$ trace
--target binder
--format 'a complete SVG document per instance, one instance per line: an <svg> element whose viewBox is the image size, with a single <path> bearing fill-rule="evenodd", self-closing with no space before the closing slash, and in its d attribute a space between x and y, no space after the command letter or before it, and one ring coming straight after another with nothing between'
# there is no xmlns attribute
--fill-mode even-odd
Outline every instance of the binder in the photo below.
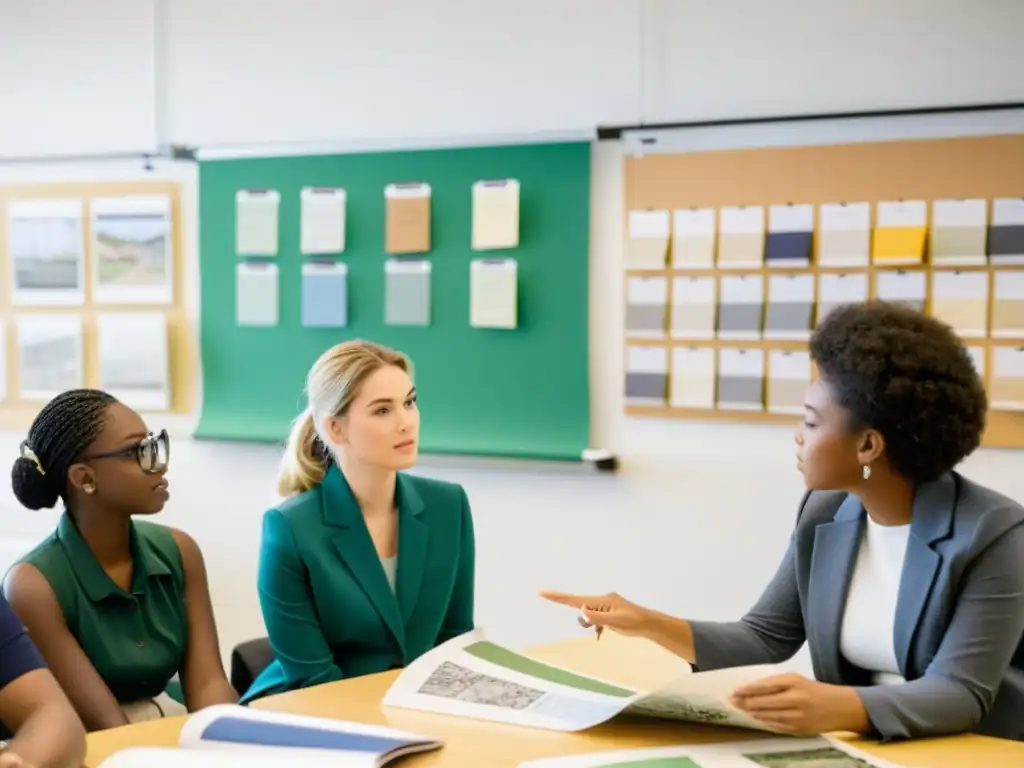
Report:
<svg viewBox="0 0 1024 768"><path fill-rule="evenodd" d="M765 358L764 349L722 348L718 350L717 403L719 409L727 410L764 411Z"/></svg>
<svg viewBox="0 0 1024 768"><path fill-rule="evenodd" d="M964 338L986 337L988 329L988 273L978 271L941 271L932 272L932 293L931 312L932 316L950 325L958 335Z"/></svg>
<svg viewBox="0 0 1024 768"><path fill-rule="evenodd" d="M733 206L722 208L719 212L719 235L717 257L717 266L721 269L746 269L762 267L764 262L765 228L765 214L763 206Z"/></svg>
<svg viewBox="0 0 1024 768"><path fill-rule="evenodd" d="M314 262L303 263L301 273L301 324L305 327L345 327L348 323L348 268L344 262Z"/></svg>
<svg viewBox="0 0 1024 768"><path fill-rule="evenodd" d="M873 233L872 244L873 261L880 265L914 265L923 263L927 236L927 202L922 200L911 201L884 201L878 203L876 214L876 227Z"/></svg>
<svg viewBox="0 0 1024 768"><path fill-rule="evenodd" d="M431 263L424 259L404 259L392 258L385 262L385 313L384 321L386 325L417 326L429 326L431 318Z"/></svg>
<svg viewBox="0 0 1024 768"><path fill-rule="evenodd" d="M628 228L625 259L626 269L665 269L671 235L669 210L636 210L630 212L628 218Z"/></svg>
<svg viewBox="0 0 1024 768"><path fill-rule="evenodd" d="M845 203L847 202L822 204L819 211L818 264L823 267L852 267L867 266L870 260L871 242L871 208L868 202Z"/></svg>
<svg viewBox="0 0 1024 768"><path fill-rule="evenodd" d="M345 249L346 204L347 196L345 189L329 187L305 187L301 192L300 252L305 255L333 255L342 253Z"/></svg>
<svg viewBox="0 0 1024 768"><path fill-rule="evenodd" d="M665 405L667 401L668 381L668 351L665 347L645 346L626 346L625 400L629 404Z"/></svg>
<svg viewBox="0 0 1024 768"><path fill-rule="evenodd" d="M629 277L627 281L627 300L625 316L627 337L654 338L667 336L667 324L668 282L666 277Z"/></svg>
<svg viewBox="0 0 1024 768"><path fill-rule="evenodd" d="M279 248L279 215L280 193L276 190L269 189L249 190L244 189L236 191L236 255L241 256L277 256Z"/></svg>
<svg viewBox="0 0 1024 768"><path fill-rule="evenodd" d="M797 267L809 265L811 260L812 242L814 227L814 205L772 205L769 210L769 227L765 249L765 266Z"/></svg>
<svg viewBox="0 0 1024 768"><path fill-rule="evenodd" d="M431 245L431 186L424 182L389 183L385 188L385 251L390 254L408 254L429 252Z"/></svg>
<svg viewBox="0 0 1024 768"><path fill-rule="evenodd" d="M988 212L986 199L961 199L957 200L938 200L933 203L930 239L931 263L936 266L960 266L983 265L987 262L986 252Z"/></svg>
<svg viewBox="0 0 1024 768"><path fill-rule="evenodd" d="M520 214L520 182L515 179L497 179L493 180L480 180L474 183L472 190L473 208L472 233L472 250L491 250L516 248L519 244Z"/></svg>
<svg viewBox="0 0 1024 768"><path fill-rule="evenodd" d="M804 410L804 403L806 391L811 382L811 361L809 352L802 350L772 350L769 355L768 367L767 408L769 412L783 414L802 414Z"/></svg>
<svg viewBox="0 0 1024 768"><path fill-rule="evenodd" d="M817 321L818 323L836 308L842 305L867 301L869 295L868 274L860 272L853 273L823 274L819 275L818 292Z"/></svg>
<svg viewBox="0 0 1024 768"><path fill-rule="evenodd" d="M1024 411L1024 347L1016 346L997 346L992 348L992 367L988 392L991 409L1003 411Z"/></svg>
<svg viewBox="0 0 1024 768"><path fill-rule="evenodd" d="M716 240L716 210L712 208L676 209L673 214L672 253L672 266L676 269L709 269L714 267Z"/></svg>
<svg viewBox="0 0 1024 768"><path fill-rule="evenodd" d="M672 350L672 365L670 381L670 406L677 408L713 409L715 405L715 349L710 347L677 347Z"/></svg>
<svg viewBox="0 0 1024 768"><path fill-rule="evenodd" d="M236 323L240 326L276 326L279 322L279 269L276 263L268 262L239 262L236 268Z"/></svg>
<svg viewBox="0 0 1024 768"><path fill-rule="evenodd" d="M920 312L924 312L926 304L926 272L918 270L894 270L876 272L876 286L875 295L880 300L895 303L901 303Z"/></svg>
<svg viewBox="0 0 1024 768"><path fill-rule="evenodd" d="M1000 198L993 200L991 221L988 234L988 252L990 262L994 264L1014 265L1024 264L1024 197L1019 198Z"/></svg>
<svg viewBox="0 0 1024 768"><path fill-rule="evenodd" d="M809 339L812 325L814 306L814 276L809 274L786 274L769 276L768 302L765 314L764 339Z"/></svg>
<svg viewBox="0 0 1024 768"><path fill-rule="evenodd" d="M517 327L518 264L515 259L506 258L502 259L476 259L471 262L470 289L470 325L476 328L513 329Z"/></svg>
<svg viewBox="0 0 1024 768"><path fill-rule="evenodd" d="M993 274L993 298L991 336L995 338L1024 338L1024 270L995 270Z"/></svg>
<svg viewBox="0 0 1024 768"><path fill-rule="evenodd" d="M672 296L671 332L672 338L691 339L712 339L715 335L716 305L716 282L714 277L684 277L674 277Z"/></svg>
<svg viewBox="0 0 1024 768"><path fill-rule="evenodd" d="M723 339L761 339L764 308L764 285L761 275L725 275L720 278L718 315L717 320L717 337Z"/></svg>

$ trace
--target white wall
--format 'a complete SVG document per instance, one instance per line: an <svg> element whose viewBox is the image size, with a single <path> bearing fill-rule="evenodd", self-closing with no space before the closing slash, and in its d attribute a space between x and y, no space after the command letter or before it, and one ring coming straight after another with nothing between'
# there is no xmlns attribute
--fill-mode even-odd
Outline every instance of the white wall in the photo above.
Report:
<svg viewBox="0 0 1024 768"><path fill-rule="evenodd" d="M85 35L59 14L28 15L11 3L0 4L0 105L16 104L42 128L11 128L0 119L0 157L135 148L151 123L153 139L223 143L456 138L465 133L538 133L592 127L597 123L794 111L799 112L1023 98L1021 48L1010 45L1019 4L989 0L935 1L930 19L919 0L891 4L865 0L825 19L808 4L675 0L667 13L665 2L519 2L513 12L496 3L485 19L479 3L434 2L430 19L397 11L398 1L372 14L366 4L310 1L287 9L272 0L221 3L175 0L160 4L155 18L162 23L147 54L142 41L146 19L124 11L144 0L96 0L89 8L134 24L138 36L109 34L87 14L74 15ZM621 161L619 146L598 145L593 162L591 376L594 443L617 451L625 463L618 476L591 475L533 466L427 460L419 470L464 483L473 502L478 531L479 622L494 635L520 646L578 631L572 616L533 598L537 587L619 591L673 612L725 619L743 611L769 577L786 542L801 491L790 430L777 427L627 420L622 414ZM190 442L190 420L153 420L173 433L172 499L162 519L192 532L206 554L223 649L263 632L254 587L260 515L272 502L275 447ZM20 510L5 483L0 485L0 566L53 528L56 515ZM146 177L137 164L61 165L0 165L0 180ZM1019 452L981 451L965 465L968 475L1024 500ZM162 163L154 173L181 180L189 256L195 260L195 167ZM865 42L870 26L918 31L872 52ZM14 459L22 434L0 434L0 463ZM139 73L151 59L161 66L149 101ZM958 47L934 47L960 30L984 30ZM10 48L12 17L33 34ZM831 24L827 47L807 32ZM38 112L51 104L58 110L53 121L42 121ZM56 74L38 65L56 58ZM821 71L841 78L823 85ZM423 29L440 42L427 44Z"/></svg>

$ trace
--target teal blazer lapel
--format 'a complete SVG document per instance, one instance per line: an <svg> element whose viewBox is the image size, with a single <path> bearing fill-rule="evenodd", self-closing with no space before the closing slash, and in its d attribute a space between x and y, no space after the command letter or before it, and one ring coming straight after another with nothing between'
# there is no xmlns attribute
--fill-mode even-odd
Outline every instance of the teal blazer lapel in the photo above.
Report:
<svg viewBox="0 0 1024 768"><path fill-rule="evenodd" d="M357 502L339 468L332 464L321 486L322 507L325 524L335 529L331 537L336 550L404 651L405 644L404 624L397 603ZM402 545L400 538L399 547L399 559Z"/></svg>
<svg viewBox="0 0 1024 768"><path fill-rule="evenodd" d="M914 499L910 531L898 595L894 629L894 644L900 671L905 677L915 633L930 595L941 564L941 557L931 546L936 542L951 535L956 497L956 482L952 474L948 473L935 481L922 484L917 488Z"/></svg>
<svg viewBox="0 0 1024 768"><path fill-rule="evenodd" d="M808 590L808 630L818 657L823 681L837 683L842 679L839 646L842 619L851 577L862 537L864 511L859 500L850 493L839 507L832 522L816 526Z"/></svg>
<svg viewBox="0 0 1024 768"><path fill-rule="evenodd" d="M396 594L404 624L408 622L415 608L418 598L427 557L429 534L429 528L420 518L420 514L424 507L423 501L409 480L403 475L399 473L396 488L398 496L399 517L398 524L398 563L396 583Z"/></svg>

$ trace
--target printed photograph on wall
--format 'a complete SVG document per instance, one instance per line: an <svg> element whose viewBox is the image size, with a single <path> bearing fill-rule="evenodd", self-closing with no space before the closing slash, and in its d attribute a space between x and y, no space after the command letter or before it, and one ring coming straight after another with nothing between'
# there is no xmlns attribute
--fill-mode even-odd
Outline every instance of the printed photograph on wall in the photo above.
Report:
<svg viewBox="0 0 1024 768"><path fill-rule="evenodd" d="M141 304L167 304L173 300L171 221L171 202L169 197L160 195L143 195L115 198L103 198L92 200L91 207L93 246L93 299L98 303Z"/></svg>
<svg viewBox="0 0 1024 768"><path fill-rule="evenodd" d="M84 261L83 206L81 200L13 200L8 207L8 240L11 269L12 303L19 306L70 306L84 304Z"/></svg>
<svg viewBox="0 0 1024 768"><path fill-rule="evenodd" d="M99 358L99 387L113 395L132 408L143 411L164 411L169 409L170 401L169 390L167 324L163 313L113 313L100 315L97 319Z"/></svg>
<svg viewBox="0 0 1024 768"><path fill-rule="evenodd" d="M25 315L18 318L17 325L19 395L22 400L48 400L66 390L83 386L82 336L82 323L80 317L72 315Z"/></svg>

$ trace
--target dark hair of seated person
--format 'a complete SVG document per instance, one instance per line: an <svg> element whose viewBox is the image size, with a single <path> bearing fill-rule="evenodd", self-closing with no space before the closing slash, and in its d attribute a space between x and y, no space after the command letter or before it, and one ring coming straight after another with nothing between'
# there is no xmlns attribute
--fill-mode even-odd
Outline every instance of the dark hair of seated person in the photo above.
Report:
<svg viewBox="0 0 1024 768"><path fill-rule="evenodd" d="M984 386L971 355L949 325L906 306L877 300L841 306L824 317L812 335L809 352L832 401L846 414L850 431L872 429L884 439L886 463L892 472L916 484L933 480L951 470L979 446L986 423L987 399Z"/></svg>

